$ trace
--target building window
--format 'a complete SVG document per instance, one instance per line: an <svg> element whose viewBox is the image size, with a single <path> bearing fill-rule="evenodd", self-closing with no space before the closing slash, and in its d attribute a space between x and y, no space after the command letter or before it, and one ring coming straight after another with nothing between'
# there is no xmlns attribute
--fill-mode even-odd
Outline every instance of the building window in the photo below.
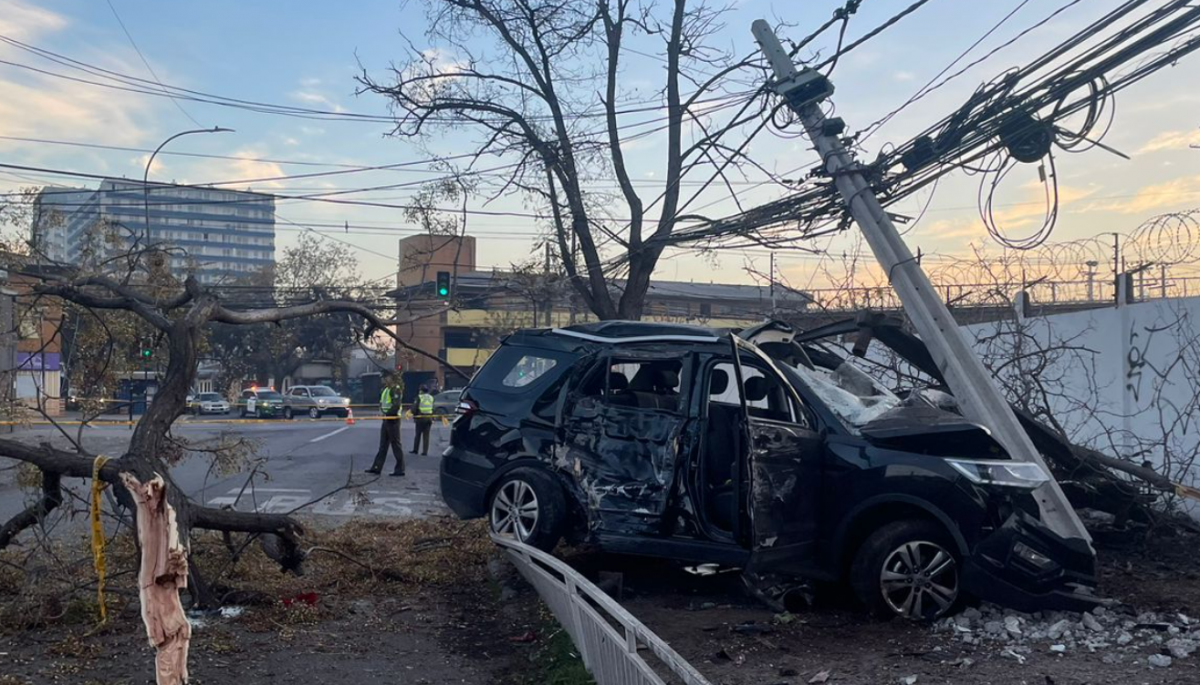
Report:
<svg viewBox="0 0 1200 685"><path fill-rule="evenodd" d="M468 330L444 329L443 334L443 347L448 348L474 348L475 344L472 331Z"/></svg>

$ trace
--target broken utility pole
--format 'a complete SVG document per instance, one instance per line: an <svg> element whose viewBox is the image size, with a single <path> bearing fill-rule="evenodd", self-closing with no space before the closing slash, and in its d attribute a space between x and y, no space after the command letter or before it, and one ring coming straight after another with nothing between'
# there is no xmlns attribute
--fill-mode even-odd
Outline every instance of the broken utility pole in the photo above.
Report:
<svg viewBox="0 0 1200 685"><path fill-rule="evenodd" d="M839 118L827 119L818 105L833 93L832 83L820 72L807 68L798 71L769 24L759 19L751 26L754 36L775 74L774 90L784 98L799 117L851 214L897 293L906 312L954 394L965 417L987 427L1014 460L1037 463L1050 474L1049 469L943 303L917 261L903 241L862 172L862 168L840 139L846 124ZM1068 538L1092 540L1052 475L1050 482L1035 491L1044 523L1058 534Z"/></svg>

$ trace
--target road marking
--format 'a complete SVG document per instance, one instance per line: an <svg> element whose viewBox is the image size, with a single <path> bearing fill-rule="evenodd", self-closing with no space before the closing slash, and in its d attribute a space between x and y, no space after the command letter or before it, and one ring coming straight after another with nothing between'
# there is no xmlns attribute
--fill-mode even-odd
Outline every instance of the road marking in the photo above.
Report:
<svg viewBox="0 0 1200 685"><path fill-rule="evenodd" d="M315 438L310 440L309 443L313 443L321 441L334 436L347 430L352 426L346 425L342 427L329 433Z"/></svg>
<svg viewBox="0 0 1200 685"><path fill-rule="evenodd" d="M371 490L366 492L366 498L360 499L348 494L337 493L312 505L306 510L310 513L337 516L369 515L402 518L421 517L448 513L446 509L433 494L424 492L404 493ZM208 506L226 506L237 507L242 510L255 510L264 513L286 513L311 502L315 499L311 490L276 488L269 490L278 493L256 503L249 494L243 494L239 501L237 489L230 492L230 496L209 498ZM264 488L257 491L262 495Z"/></svg>
<svg viewBox="0 0 1200 685"><path fill-rule="evenodd" d="M310 493L311 489L289 488L272 488L255 486L248 488L233 488L227 494L235 495L243 492L244 489L246 492L261 492L284 493Z"/></svg>

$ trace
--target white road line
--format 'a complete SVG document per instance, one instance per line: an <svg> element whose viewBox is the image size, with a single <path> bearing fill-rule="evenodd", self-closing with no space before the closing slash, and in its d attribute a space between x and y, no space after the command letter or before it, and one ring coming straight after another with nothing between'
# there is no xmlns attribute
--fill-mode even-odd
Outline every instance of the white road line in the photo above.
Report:
<svg viewBox="0 0 1200 685"><path fill-rule="evenodd" d="M352 426L346 425L327 434L311 439L308 443L313 443L321 441L334 436L347 430Z"/></svg>
<svg viewBox="0 0 1200 685"><path fill-rule="evenodd" d="M246 488L245 492L293 493L310 493L311 489L286 488L252 487L254 488ZM241 487L229 490L228 494L234 495L244 492Z"/></svg>

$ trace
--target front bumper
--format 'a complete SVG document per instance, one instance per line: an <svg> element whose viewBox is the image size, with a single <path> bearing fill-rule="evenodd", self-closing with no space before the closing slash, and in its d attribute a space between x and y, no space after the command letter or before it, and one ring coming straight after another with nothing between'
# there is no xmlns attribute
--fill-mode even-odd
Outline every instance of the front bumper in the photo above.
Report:
<svg viewBox="0 0 1200 685"><path fill-rule="evenodd" d="M1064 538L1050 531L1042 522L1018 510L1001 527L978 543L970 556L964 563L962 582L963 589L980 598L1025 612L1048 610L1086 611L1102 603L1101 599L1090 593L1095 586L1095 556L1085 540Z"/></svg>

